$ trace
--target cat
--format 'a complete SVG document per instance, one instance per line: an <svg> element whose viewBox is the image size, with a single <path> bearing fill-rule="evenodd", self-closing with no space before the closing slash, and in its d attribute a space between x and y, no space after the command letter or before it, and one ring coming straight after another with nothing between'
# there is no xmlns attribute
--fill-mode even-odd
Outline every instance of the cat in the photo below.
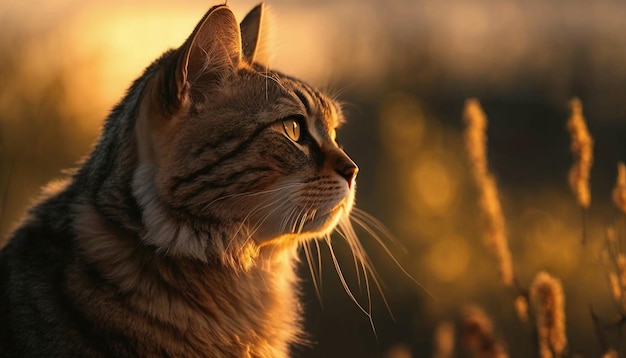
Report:
<svg viewBox="0 0 626 358"><path fill-rule="evenodd" d="M69 180L46 188L42 199L33 206L0 253L0 357L284 357L304 339L296 273L299 248L312 240L325 239L340 224L350 232L348 217L354 204L357 166L337 144L335 130L344 120L340 105L316 89L299 80L268 68L263 58L264 5L259 4L238 24L232 11L225 5L212 6L180 48L168 51L148 67L106 119L98 142Z"/></svg>

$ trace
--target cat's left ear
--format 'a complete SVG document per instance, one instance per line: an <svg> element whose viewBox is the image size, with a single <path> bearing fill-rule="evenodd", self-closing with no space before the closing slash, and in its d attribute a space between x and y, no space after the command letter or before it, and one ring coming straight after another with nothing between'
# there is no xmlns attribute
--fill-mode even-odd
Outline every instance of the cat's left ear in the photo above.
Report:
<svg viewBox="0 0 626 358"><path fill-rule="evenodd" d="M269 25L267 22L267 11L264 3L260 3L248 13L240 24L243 50L243 56L246 61L251 64L256 62L262 66L267 66L269 59L268 45Z"/></svg>
<svg viewBox="0 0 626 358"><path fill-rule="evenodd" d="M218 5L210 9L196 27L191 35L183 45L177 50L170 63L165 67L161 83L162 85L158 95L165 95L166 111L172 113L179 109L185 101L202 101L206 92L211 91L213 85L236 70L242 60L242 45L240 28L232 11L225 5Z"/></svg>

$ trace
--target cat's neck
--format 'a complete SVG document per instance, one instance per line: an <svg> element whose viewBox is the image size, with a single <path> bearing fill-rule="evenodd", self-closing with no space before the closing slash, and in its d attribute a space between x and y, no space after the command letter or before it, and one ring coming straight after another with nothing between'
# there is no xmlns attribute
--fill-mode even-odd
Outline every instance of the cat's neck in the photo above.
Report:
<svg viewBox="0 0 626 358"><path fill-rule="evenodd" d="M295 285L297 280L294 270L296 260L296 247L262 251L245 270L236 270L219 262L205 262L190 258L175 258L156 251L153 247L140 243L137 238L127 237L108 226L94 208L88 205L76 207L75 228L79 245L87 260L91 262L119 295L119 308L126 307L137 315L134 319L144 319L148 322L157 322L177 330L168 337L164 337L164 345L170 344L172 340L184 339L183 345L190 349L195 346L200 351L232 353L241 350L241 356L287 356L288 346L298 340L300 332L299 315ZM114 326L125 322L116 322L114 316L109 325ZM103 306L116 305L109 302Z"/></svg>
<svg viewBox="0 0 626 358"><path fill-rule="evenodd" d="M155 247L173 257L183 257L197 260L206 263L217 262L236 271L249 269L254 264L260 252L247 225L222 219L208 218L190 218L185 215L174 216L173 210L165 206L159 197L154 181L156 176L154 165L148 161L139 165L134 172L132 183L132 195L142 212L142 226L138 234L142 242ZM270 254L265 257L258 259L260 263L273 260Z"/></svg>

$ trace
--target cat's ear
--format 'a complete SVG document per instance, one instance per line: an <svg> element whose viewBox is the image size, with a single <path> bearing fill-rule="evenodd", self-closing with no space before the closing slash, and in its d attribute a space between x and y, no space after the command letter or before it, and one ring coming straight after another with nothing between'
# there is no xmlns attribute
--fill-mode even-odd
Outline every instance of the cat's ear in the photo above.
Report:
<svg viewBox="0 0 626 358"><path fill-rule="evenodd" d="M242 59L242 46L240 28L232 11L225 5L218 5L210 9L198 24L188 39L177 51L172 66L167 66L164 84L167 88L165 92L171 94L167 100L167 108L176 110L185 101L199 99L205 91L210 89L210 83L217 80L230 72L234 72Z"/></svg>
<svg viewBox="0 0 626 358"><path fill-rule="evenodd" d="M267 12L264 3L260 3L248 13L240 24L243 49L243 55L247 62L251 63L255 62L263 66L267 66L269 54L267 48L268 46L268 39L269 31L266 18L267 16Z"/></svg>
<svg viewBox="0 0 626 358"><path fill-rule="evenodd" d="M183 79L188 82L192 82L206 72L225 70L231 70L236 68L242 57L242 50L240 30L235 17L231 10L225 5L221 5L211 8L197 26L185 45L186 45L186 52L184 61L182 65Z"/></svg>

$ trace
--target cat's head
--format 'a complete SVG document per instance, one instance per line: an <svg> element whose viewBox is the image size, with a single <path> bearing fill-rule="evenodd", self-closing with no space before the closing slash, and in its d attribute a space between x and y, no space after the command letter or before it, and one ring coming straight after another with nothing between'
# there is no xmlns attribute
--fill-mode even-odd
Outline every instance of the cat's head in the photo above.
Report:
<svg viewBox="0 0 626 358"><path fill-rule="evenodd" d="M326 236L334 229L340 219L348 215L353 205L357 167L335 141L335 130L343 120L340 106L319 91L296 79L268 69L261 59L263 33L263 5L258 5L239 25L228 6L222 5L211 8L184 44L161 60L157 72L145 88L136 125L139 159L134 181L134 191L144 209L144 219L151 225L163 225L168 220L184 223L186 230L199 235L193 239L182 237L179 228L160 228L159 235L168 230L182 243L163 238L152 243L177 254L190 255L199 250L224 250L231 246L240 247L246 242L253 243L258 247ZM183 242L207 238L199 232L228 228L225 238L214 232L209 242Z"/></svg>

